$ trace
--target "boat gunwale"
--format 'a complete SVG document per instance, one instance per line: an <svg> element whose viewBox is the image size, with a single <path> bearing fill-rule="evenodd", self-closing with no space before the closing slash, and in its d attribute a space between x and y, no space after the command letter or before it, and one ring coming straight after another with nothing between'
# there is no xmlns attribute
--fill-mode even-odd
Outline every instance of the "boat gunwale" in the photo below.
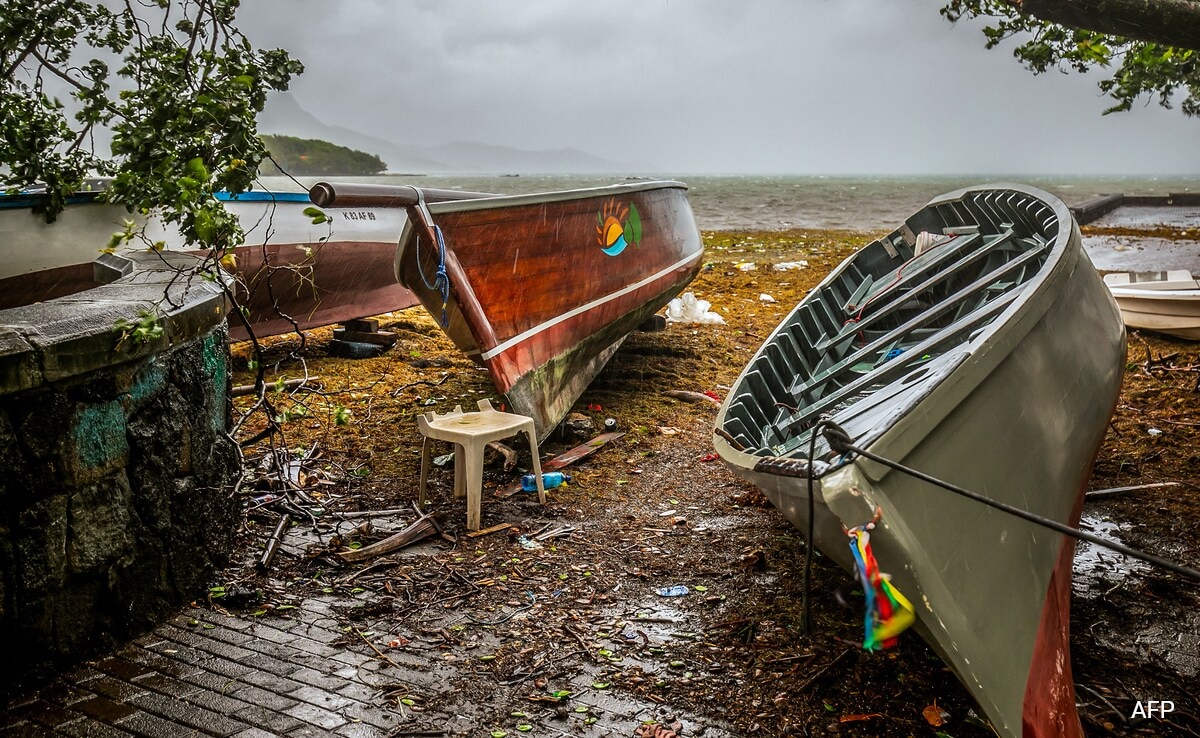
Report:
<svg viewBox="0 0 1200 738"><path fill-rule="evenodd" d="M781 328L793 324L799 312L848 269L863 250L871 244L891 237L907 227L910 221L926 211L961 201L970 196L993 191L1010 191L1035 200L1051 208L1058 222L1057 233L1052 241L1048 240L1045 263L1022 287L1022 295L993 318L970 339L954 348L963 356L932 378L927 390L889 418L886 426L875 433L855 440L858 445L887 458L902 459L936 426L955 404L952 398L961 398L981 383L1048 310L1054 299L1053 288L1074 269L1083 248L1068 249L1070 242L1081 243L1078 226L1066 205L1058 198L1038 188L1015 183L993 183L965 187L936 197L887 234L866 244L831 271L774 329L739 375L718 413L714 428L723 430L728 409L746 377L759 363ZM850 463L857 464L870 479L877 482L892 472L891 467L859 457L842 459L815 466L818 479ZM726 462L753 470L761 459L774 457L769 454L755 454L737 449L714 431L713 445ZM931 404L942 412L930 412L928 400L937 395L943 401ZM961 365L969 360L975 365L975 371L961 372ZM1002 331L1007 339L999 346L995 338ZM802 456L793 451L786 459L797 460ZM796 448L802 455L808 444L804 442ZM921 406L927 408L921 414L912 411Z"/></svg>
<svg viewBox="0 0 1200 738"><path fill-rule="evenodd" d="M428 207L431 214L459 213L496 208L504 208L535 204L547 204L645 191L665 189L681 189L686 191L688 187L685 183L674 180L655 180L623 183L593 187L518 194L508 194L470 199L429 202ZM400 239L401 245L405 243L407 229Z"/></svg>

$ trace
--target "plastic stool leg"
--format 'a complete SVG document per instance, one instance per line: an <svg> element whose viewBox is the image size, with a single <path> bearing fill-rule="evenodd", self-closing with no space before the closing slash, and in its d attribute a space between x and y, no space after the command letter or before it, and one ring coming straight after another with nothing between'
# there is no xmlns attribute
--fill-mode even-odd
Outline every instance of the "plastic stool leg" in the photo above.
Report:
<svg viewBox="0 0 1200 738"><path fill-rule="evenodd" d="M476 531L480 529L481 511L482 483L483 447L472 448L472 453L465 454L465 473L467 480L467 530Z"/></svg>
<svg viewBox="0 0 1200 738"><path fill-rule="evenodd" d="M546 496L542 474L538 448L536 438L536 431L531 421L524 430L529 442L539 499L539 501L542 505L546 505Z"/></svg>
<svg viewBox="0 0 1200 738"><path fill-rule="evenodd" d="M426 503L428 474L429 470L430 456L431 452L430 448L431 440L427 437L423 439L421 455L420 481L419 484L419 505L423 507Z"/></svg>
<svg viewBox="0 0 1200 738"><path fill-rule="evenodd" d="M454 496L457 498L464 496L466 489L466 481L465 472L463 468L465 452L463 445L458 443L454 443Z"/></svg>

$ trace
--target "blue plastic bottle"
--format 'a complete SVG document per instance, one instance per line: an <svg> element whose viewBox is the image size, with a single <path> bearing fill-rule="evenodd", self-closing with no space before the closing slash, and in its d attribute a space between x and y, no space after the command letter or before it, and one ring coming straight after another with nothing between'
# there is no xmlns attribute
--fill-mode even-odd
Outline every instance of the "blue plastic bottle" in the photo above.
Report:
<svg viewBox="0 0 1200 738"><path fill-rule="evenodd" d="M542 474L543 488L550 489L559 486L565 481L569 481L569 477L561 472L547 472ZM522 490L526 492L536 492L537 488L536 476L533 474L525 474L521 480Z"/></svg>

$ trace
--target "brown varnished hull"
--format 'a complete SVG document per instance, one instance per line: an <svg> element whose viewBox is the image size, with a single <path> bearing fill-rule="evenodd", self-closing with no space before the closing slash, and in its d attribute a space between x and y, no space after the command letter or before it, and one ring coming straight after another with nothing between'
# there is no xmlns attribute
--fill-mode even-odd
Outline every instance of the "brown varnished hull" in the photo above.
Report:
<svg viewBox="0 0 1200 738"><path fill-rule="evenodd" d="M330 324L406 308L418 303L414 295L396 283L393 268L396 238L406 217L401 209L382 207L325 208L326 221L317 223L303 211L313 205L306 193L254 191L224 198L225 208L240 220L247 244L235 250L238 304L246 308L253 333L259 337ZM38 195L0 196L0 247L7 258L0 263L0 309L49 300L96 287L93 260L130 215L122 206L104 202L94 191L73 197L69 206L52 225L33 211L39 203ZM146 242L162 242L168 250L184 249L184 239L177 229L154 216L140 219ZM237 317L230 318L231 339L244 340L250 336ZM475 193L433 191L430 198L467 197ZM134 240L129 248L141 248L141 240Z"/></svg>
<svg viewBox="0 0 1200 738"><path fill-rule="evenodd" d="M534 417L541 438L552 430L630 331L681 291L699 271L703 249L684 186L678 183L643 183L586 190L435 204L429 207L435 225L443 232L446 249L445 264L450 283L444 329L457 346L487 367L497 389L506 395L514 411ZM397 253L396 274L440 323L443 315L442 295L432 287L440 263L437 248L417 236L411 225L405 228ZM603 225L610 216L621 224L627 237L638 235L628 218L635 209L640 221L640 239L621 248L605 245Z"/></svg>
<svg viewBox="0 0 1200 738"><path fill-rule="evenodd" d="M407 308L418 303L413 293L396 283L391 267L396 245L390 242L342 242L332 241L315 248L309 256L302 246L291 244L241 247L236 250L237 268L233 271L238 281L237 296L239 304L245 307L254 335L262 337L318 327ZM44 270L0 280L0 309L40 302L72 294L98 286L91 262ZM230 336L233 341L248 340L249 334L239 319L230 317Z"/></svg>
<svg viewBox="0 0 1200 738"><path fill-rule="evenodd" d="M416 295L396 283L391 266L396 250L393 242L347 242L331 241L314 248L310 258L301 246L293 244L244 247L237 250L238 301L248 308L252 330L259 337L318 327L407 308L417 304ZM249 337L244 327L232 317L230 323L231 341L244 340ZM272 269L269 265L288 267Z"/></svg>

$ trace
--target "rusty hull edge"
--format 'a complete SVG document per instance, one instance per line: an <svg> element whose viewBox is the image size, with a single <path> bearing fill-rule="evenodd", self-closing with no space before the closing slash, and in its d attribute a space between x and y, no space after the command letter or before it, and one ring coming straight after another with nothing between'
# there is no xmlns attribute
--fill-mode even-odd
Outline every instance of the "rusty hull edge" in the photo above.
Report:
<svg viewBox="0 0 1200 738"><path fill-rule="evenodd" d="M567 414L592 381L603 369L630 332L682 291L694 276L700 262L699 258L688 279L675 283L668 289L598 332L588 336L571 348L519 378L505 394L514 412L534 417L539 441L544 440Z"/></svg>

